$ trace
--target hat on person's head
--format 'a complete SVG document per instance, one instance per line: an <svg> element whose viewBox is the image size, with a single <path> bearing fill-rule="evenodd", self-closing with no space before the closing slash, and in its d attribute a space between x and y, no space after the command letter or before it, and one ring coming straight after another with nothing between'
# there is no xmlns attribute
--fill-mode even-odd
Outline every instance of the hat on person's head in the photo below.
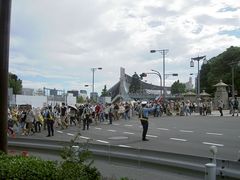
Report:
<svg viewBox="0 0 240 180"><path fill-rule="evenodd" d="M142 105L146 105L147 103L147 101L142 101L141 103Z"/></svg>

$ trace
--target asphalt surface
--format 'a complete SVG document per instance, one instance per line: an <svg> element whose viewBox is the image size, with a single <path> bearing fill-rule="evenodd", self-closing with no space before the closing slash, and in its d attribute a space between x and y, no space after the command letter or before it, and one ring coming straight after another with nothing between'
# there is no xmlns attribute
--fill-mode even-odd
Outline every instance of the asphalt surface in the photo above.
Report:
<svg viewBox="0 0 240 180"><path fill-rule="evenodd" d="M149 127L147 137L150 140L146 142L141 141L142 128L140 122L136 116L127 121L123 119L115 121L110 125L106 122L95 124L91 124L90 129L83 131L81 127L71 126L69 128L62 130L56 127L54 136L50 137L46 137L48 131L44 130L40 133L36 133L31 136L26 136L26 138L36 138L56 140L69 141L78 133L81 133L80 141L84 141L88 140L93 143L106 144L111 151L111 146L129 147L139 149L146 149L183 154L205 157L212 157L209 148L213 145L218 148L217 157L219 159L223 159L237 161L240 157L240 117L233 117L229 115L226 110L224 117L220 117L218 112L213 112L213 115L207 116L191 115L193 116L178 116L150 117L149 122Z"/></svg>

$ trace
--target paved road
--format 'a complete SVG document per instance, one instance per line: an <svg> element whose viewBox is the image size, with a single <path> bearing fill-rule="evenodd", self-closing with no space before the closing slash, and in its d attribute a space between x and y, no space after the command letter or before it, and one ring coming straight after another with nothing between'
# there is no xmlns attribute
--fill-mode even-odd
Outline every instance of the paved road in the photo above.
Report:
<svg viewBox="0 0 240 180"><path fill-rule="evenodd" d="M83 131L79 128L74 126L64 130L56 129L54 137L46 137L47 132L37 133L32 136L28 136L27 138L45 138L55 140L59 140L68 141L74 137L80 131L82 142L89 138L94 143L107 144L110 150L112 145L129 148L130 147L137 149L136 153L140 153L140 149L147 149L184 154L208 157L212 157L209 150L210 146L214 145L218 147L218 151L217 158L221 159L236 160L240 159L240 117L232 117L225 111L225 116L221 117L219 116L218 112L214 112L212 116L201 116L197 115L189 116L164 117L156 118L151 117L149 120L149 128L147 137L150 141L145 142L141 141L142 126L136 116L130 120L124 120L114 121L112 126L106 123L95 125L91 125L90 129Z"/></svg>

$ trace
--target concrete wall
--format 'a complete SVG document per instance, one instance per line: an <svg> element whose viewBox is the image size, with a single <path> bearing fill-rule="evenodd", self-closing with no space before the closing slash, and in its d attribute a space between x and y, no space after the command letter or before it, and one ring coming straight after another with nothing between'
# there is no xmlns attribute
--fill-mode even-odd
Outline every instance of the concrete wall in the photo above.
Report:
<svg viewBox="0 0 240 180"><path fill-rule="evenodd" d="M29 104L36 108L39 107L43 107L43 105L47 103L47 96L34 96L20 95L16 95L16 105L27 104Z"/></svg>
<svg viewBox="0 0 240 180"><path fill-rule="evenodd" d="M75 105L76 103L76 97L73 96L73 94L68 94L67 97L67 102L65 102L69 105Z"/></svg>

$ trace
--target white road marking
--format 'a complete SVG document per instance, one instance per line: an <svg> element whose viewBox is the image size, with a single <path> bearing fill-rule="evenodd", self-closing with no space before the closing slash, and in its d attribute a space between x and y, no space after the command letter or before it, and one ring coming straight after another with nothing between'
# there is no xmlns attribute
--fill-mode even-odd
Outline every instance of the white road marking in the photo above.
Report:
<svg viewBox="0 0 240 180"><path fill-rule="evenodd" d="M131 127L134 125L132 125L127 124L123 126Z"/></svg>
<svg viewBox="0 0 240 180"><path fill-rule="evenodd" d="M180 132L187 133L193 133L195 131L185 130L180 130Z"/></svg>
<svg viewBox="0 0 240 180"><path fill-rule="evenodd" d="M210 145L218 146L223 147L224 145L223 144L219 144L207 142L202 142L203 144Z"/></svg>
<svg viewBox="0 0 240 180"><path fill-rule="evenodd" d="M147 135L145 136L150 137L157 138L159 136L151 135Z"/></svg>
<svg viewBox="0 0 240 180"><path fill-rule="evenodd" d="M162 128L156 128L160 130L168 131L170 129Z"/></svg>
<svg viewBox="0 0 240 180"><path fill-rule="evenodd" d="M80 137L80 138L85 139L91 139L89 137L81 136Z"/></svg>
<svg viewBox="0 0 240 180"><path fill-rule="evenodd" d="M103 143L108 144L109 142L101 140L97 140L95 141Z"/></svg>
<svg viewBox="0 0 240 180"><path fill-rule="evenodd" d="M116 125L120 125L121 124L115 123L112 124L118 126Z"/></svg>
<svg viewBox="0 0 240 180"><path fill-rule="evenodd" d="M62 131L58 131L56 132L63 133Z"/></svg>
<svg viewBox="0 0 240 180"><path fill-rule="evenodd" d="M100 130L102 130L102 128L95 127L95 129Z"/></svg>
<svg viewBox="0 0 240 180"><path fill-rule="evenodd" d="M169 138L172 140L185 142L188 140L185 139L173 138Z"/></svg>
<svg viewBox="0 0 240 180"><path fill-rule="evenodd" d="M205 134L212 135L222 136L224 134L218 133L212 133L208 132Z"/></svg>
<svg viewBox="0 0 240 180"><path fill-rule="evenodd" d="M130 148L132 146L122 145L118 145L119 147L123 147Z"/></svg>
<svg viewBox="0 0 240 180"><path fill-rule="evenodd" d="M74 136L74 134L68 133L67 134L67 135L72 136Z"/></svg>
<svg viewBox="0 0 240 180"><path fill-rule="evenodd" d="M110 130L112 129L106 131L115 132L117 131L115 130Z"/></svg>
<svg viewBox="0 0 240 180"><path fill-rule="evenodd" d="M122 132L125 134L131 134L132 135L136 133L126 132Z"/></svg>

